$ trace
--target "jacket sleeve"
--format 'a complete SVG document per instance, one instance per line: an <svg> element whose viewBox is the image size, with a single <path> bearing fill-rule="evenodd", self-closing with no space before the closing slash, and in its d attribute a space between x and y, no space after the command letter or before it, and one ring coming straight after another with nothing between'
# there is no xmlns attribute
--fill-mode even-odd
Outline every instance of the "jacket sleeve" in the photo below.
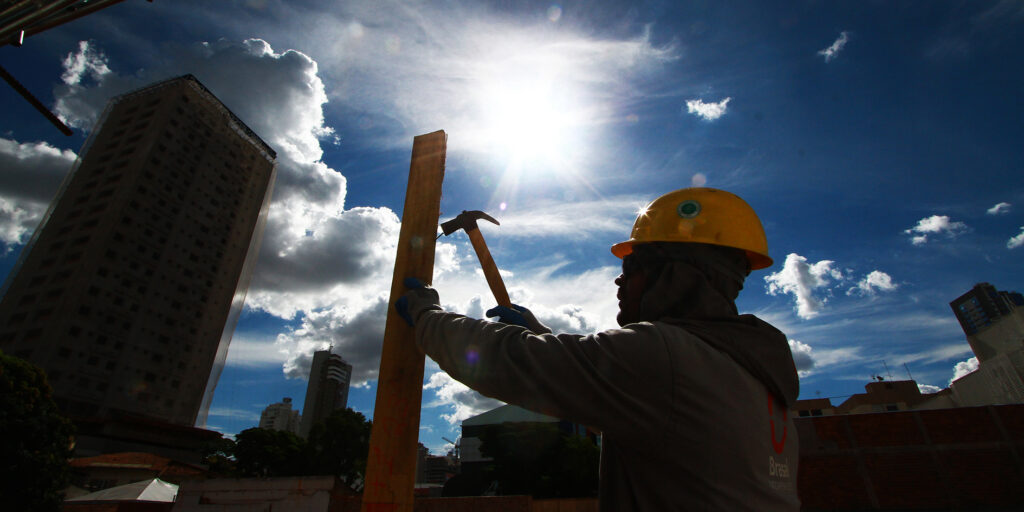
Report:
<svg viewBox="0 0 1024 512"><path fill-rule="evenodd" d="M652 442L667 431L663 424L667 418L666 404L671 403L672 384L671 367L664 338L655 326L645 323L635 324L626 329L613 330L587 336L564 334L535 335L522 327L474 319L434 309L422 312L416 322L417 344L449 375L484 395L555 417L571 420L612 433L618 431L640 436L649 428Z"/></svg>

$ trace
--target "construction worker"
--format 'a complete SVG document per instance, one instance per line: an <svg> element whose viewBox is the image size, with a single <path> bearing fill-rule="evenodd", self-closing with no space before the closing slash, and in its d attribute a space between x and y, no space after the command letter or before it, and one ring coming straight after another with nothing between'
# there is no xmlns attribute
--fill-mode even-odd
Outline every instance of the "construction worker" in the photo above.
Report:
<svg viewBox="0 0 1024 512"><path fill-rule="evenodd" d="M795 511L799 509L796 485L799 441L788 408L798 397L798 377L785 334L752 315L739 315L734 302L749 272L771 266L762 224L747 202L728 192L707 188L687 188L657 198L636 219L630 239L612 246L613 255L622 258L622 274L617 278L620 328L590 335L552 334L525 308L494 308L486 314L501 321L478 320L441 310L437 292L414 279L405 282L411 288L395 307L415 329L417 345L452 377L484 395L542 413L594 427L602 431L599 498L601 511L674 511L678 510L765 511Z"/></svg>

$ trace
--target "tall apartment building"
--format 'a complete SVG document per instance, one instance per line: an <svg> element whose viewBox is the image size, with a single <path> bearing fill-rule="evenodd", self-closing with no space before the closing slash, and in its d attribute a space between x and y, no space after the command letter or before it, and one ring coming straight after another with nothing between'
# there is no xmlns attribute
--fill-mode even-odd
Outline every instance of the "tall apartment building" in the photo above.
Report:
<svg viewBox="0 0 1024 512"><path fill-rule="evenodd" d="M299 434L300 418L299 411L292 409L292 399L288 397L284 397L282 402L272 404L268 406L262 411L259 423L257 428L291 432L294 434Z"/></svg>
<svg viewBox="0 0 1024 512"><path fill-rule="evenodd" d="M1021 294L1016 292L997 291L995 287L988 283L978 283L970 290L950 303L956 317L967 335L972 335L992 324L995 320L1010 313L1014 308L1022 303Z"/></svg>
<svg viewBox="0 0 1024 512"><path fill-rule="evenodd" d="M980 362L984 362L999 354L1013 351L1024 347L1024 306L1024 298L1017 292L998 291L994 286L988 283L979 283L970 290L951 302L950 306L963 329L970 345Z"/></svg>
<svg viewBox="0 0 1024 512"><path fill-rule="evenodd" d="M70 416L91 421L126 416L187 427L203 425L242 305L266 219L275 171L276 153L191 75L166 80L112 99L0 292L0 349L45 368L58 405Z"/></svg>
<svg viewBox="0 0 1024 512"><path fill-rule="evenodd" d="M339 354L333 354L329 350L314 352L302 413L300 436L307 438L314 424L328 417L334 410L346 408L351 377L352 367Z"/></svg>

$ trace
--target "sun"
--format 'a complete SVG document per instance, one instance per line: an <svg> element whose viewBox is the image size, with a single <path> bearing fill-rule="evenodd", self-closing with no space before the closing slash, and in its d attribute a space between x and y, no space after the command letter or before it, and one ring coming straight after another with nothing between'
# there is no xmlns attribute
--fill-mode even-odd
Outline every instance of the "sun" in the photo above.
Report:
<svg viewBox="0 0 1024 512"><path fill-rule="evenodd" d="M576 132L579 128L579 113L571 95L571 84L558 78L535 73L510 79L506 76L492 80L480 87L477 100L480 107L480 137L488 152L518 167L558 172L566 167L580 148L577 142Z"/></svg>

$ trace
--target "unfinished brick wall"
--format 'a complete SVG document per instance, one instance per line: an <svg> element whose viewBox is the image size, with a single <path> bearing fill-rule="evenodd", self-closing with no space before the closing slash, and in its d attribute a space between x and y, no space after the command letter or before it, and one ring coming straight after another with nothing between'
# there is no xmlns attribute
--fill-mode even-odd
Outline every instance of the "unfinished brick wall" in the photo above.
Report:
<svg viewBox="0 0 1024 512"><path fill-rule="evenodd" d="M898 510L931 509L952 510L1017 509L1024 506L1024 468L1021 457L1024 452L1024 404L982 407L801 418L796 420L802 446L798 482L804 510Z"/></svg>

